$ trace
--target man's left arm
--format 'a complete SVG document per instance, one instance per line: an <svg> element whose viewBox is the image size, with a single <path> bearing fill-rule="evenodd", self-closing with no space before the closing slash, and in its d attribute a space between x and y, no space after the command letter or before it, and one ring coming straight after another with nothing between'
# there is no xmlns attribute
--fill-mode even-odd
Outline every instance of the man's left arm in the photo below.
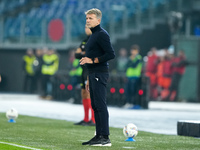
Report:
<svg viewBox="0 0 200 150"><path fill-rule="evenodd" d="M114 59L115 55L115 53L113 47L111 45L110 39L109 35L103 32L100 32L99 35L98 39L98 43L104 52L105 53L101 56L97 58L99 63L108 61L112 59Z"/></svg>
<svg viewBox="0 0 200 150"><path fill-rule="evenodd" d="M109 35L105 33L100 33L98 39L98 43L104 52L104 54L102 56L93 58L84 57L80 60L80 64L83 65L87 63L90 64L100 63L105 62L109 60L114 59L115 55L114 49L112 47L110 41Z"/></svg>

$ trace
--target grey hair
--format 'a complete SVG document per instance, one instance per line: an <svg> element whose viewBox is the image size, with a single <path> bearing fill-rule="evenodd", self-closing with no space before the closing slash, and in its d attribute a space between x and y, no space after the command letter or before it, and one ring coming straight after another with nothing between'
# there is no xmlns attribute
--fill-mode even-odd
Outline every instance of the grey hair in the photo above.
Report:
<svg viewBox="0 0 200 150"><path fill-rule="evenodd" d="M95 8L93 8L91 9L86 11L85 14L86 15L91 14L95 14L97 18L97 19L101 19L102 17L102 13L99 9Z"/></svg>

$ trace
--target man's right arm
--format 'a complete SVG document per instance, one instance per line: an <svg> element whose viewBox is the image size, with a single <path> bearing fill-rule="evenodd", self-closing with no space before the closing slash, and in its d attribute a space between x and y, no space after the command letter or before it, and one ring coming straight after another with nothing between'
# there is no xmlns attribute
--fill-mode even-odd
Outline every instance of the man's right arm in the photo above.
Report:
<svg viewBox="0 0 200 150"><path fill-rule="evenodd" d="M77 48L77 49L75 53L75 58L80 59L85 56L85 52L83 52L81 48Z"/></svg>

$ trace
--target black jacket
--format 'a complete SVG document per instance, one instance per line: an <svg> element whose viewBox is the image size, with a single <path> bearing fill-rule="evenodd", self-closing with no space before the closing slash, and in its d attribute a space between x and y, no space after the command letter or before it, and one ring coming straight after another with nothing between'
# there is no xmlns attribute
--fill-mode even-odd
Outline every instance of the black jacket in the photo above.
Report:
<svg viewBox="0 0 200 150"><path fill-rule="evenodd" d="M99 63L91 64L87 64L87 66L89 73L94 72L108 72L108 61L112 59L114 59L115 55L114 49L112 48L109 35L108 35L107 31L106 31L98 25L97 27L91 28L92 34L89 39L86 45L86 57L91 58L93 58L92 59L97 57L99 61Z"/></svg>

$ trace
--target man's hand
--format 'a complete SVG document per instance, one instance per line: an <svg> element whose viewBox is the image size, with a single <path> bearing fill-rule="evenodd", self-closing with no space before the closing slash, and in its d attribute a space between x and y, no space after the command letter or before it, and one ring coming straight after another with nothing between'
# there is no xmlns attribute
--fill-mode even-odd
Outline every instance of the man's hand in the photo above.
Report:
<svg viewBox="0 0 200 150"><path fill-rule="evenodd" d="M89 64L93 64L93 63L92 59L87 57L83 57L80 61L80 65Z"/></svg>

